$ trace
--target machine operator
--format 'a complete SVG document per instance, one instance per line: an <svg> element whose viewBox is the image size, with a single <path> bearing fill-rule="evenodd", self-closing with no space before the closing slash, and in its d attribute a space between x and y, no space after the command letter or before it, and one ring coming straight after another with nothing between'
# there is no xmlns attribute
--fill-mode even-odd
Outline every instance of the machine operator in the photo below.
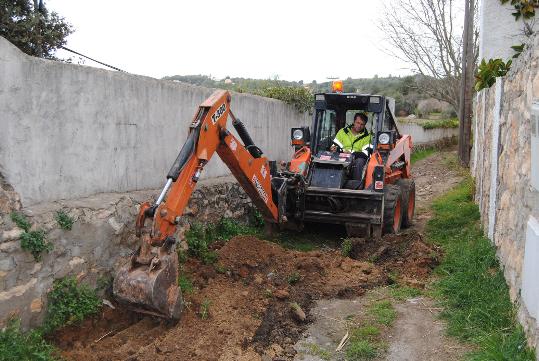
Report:
<svg viewBox="0 0 539 361"><path fill-rule="evenodd" d="M368 159L369 152L364 149L371 144L372 137L366 128L368 118L365 113L356 113L354 116L354 122L350 125L343 128L338 131L331 147L330 150L334 152L340 147L343 151L353 153L354 157L352 164L352 179L360 181L362 177L362 171Z"/></svg>

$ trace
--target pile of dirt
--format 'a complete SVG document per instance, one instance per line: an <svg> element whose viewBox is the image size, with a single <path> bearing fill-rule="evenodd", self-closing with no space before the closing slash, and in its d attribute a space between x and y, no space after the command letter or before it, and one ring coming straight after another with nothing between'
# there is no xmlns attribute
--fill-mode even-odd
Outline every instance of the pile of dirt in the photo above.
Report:
<svg viewBox="0 0 539 361"><path fill-rule="evenodd" d="M384 273L393 277L392 282L396 279L403 281L411 286L418 286L422 287L433 269L439 264L441 253L441 249L434 245L424 242L422 235L413 229L398 235L386 235L380 240L376 241L372 241L361 239L353 239L352 245L351 257L357 260L370 261L374 263L381 268Z"/></svg>
<svg viewBox="0 0 539 361"><path fill-rule="evenodd" d="M125 311L109 310L78 328L64 329L57 334L56 343L63 351L63 356L69 360L152 360L188 359L207 360L260 360L265 355L271 359L292 359L296 353L293 346L312 319L309 311L315 299L353 297L363 294L366 289L388 283L388 270L397 269L408 277L424 277L436 261L427 257L432 250L416 236L406 236L404 241L395 236L383 238L384 250L368 243L354 246L356 259L342 257L338 250L328 249L306 252L287 250L278 245L249 236L241 236L230 240L217 250L219 257L217 265L205 265L195 259L190 259L183 265L182 272L190 276L196 289L192 294L184 294L185 309L179 324L172 326L149 317L131 318ZM369 258L373 251L379 253L374 263Z"/></svg>

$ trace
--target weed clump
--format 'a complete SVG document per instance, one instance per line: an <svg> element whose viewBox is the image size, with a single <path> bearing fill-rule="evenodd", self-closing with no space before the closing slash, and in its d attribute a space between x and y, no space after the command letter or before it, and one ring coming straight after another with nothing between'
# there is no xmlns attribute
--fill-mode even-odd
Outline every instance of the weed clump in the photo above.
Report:
<svg viewBox="0 0 539 361"><path fill-rule="evenodd" d="M21 235L21 247L22 249L30 252L33 256L35 261L37 262L41 261L43 252L47 253L51 251L53 247L52 243L48 242L45 238L45 233L41 230L37 230L35 231L26 232Z"/></svg>
<svg viewBox="0 0 539 361"><path fill-rule="evenodd" d="M207 299L204 299L200 306L199 314L201 319L205 320L206 319L209 317L209 310L211 305L211 301Z"/></svg>
<svg viewBox="0 0 539 361"><path fill-rule="evenodd" d="M71 230L74 223L74 219L68 215L68 214L61 210L56 212L56 214L55 218L57 222L61 229L66 230Z"/></svg>
<svg viewBox="0 0 539 361"><path fill-rule="evenodd" d="M53 289L48 296L48 307L47 314L45 319L44 328L47 333L55 330L65 325L73 324L81 321L87 317L96 313L101 309L101 302L95 291L84 285L79 285L74 277L68 277L54 281Z"/></svg>
<svg viewBox="0 0 539 361"><path fill-rule="evenodd" d="M41 261L43 252L49 253L53 248L52 243L48 242L45 237L45 231L37 229L39 230L30 231L31 225L25 216L19 213L13 212L10 216L13 222L20 228L24 230L24 233L20 237L22 249L31 253L35 261L37 262Z"/></svg>
<svg viewBox="0 0 539 361"><path fill-rule="evenodd" d="M188 246L188 251L190 255L200 259L206 264L212 264L216 262L218 258L216 252L210 249L210 245L216 241L225 241L235 236L245 234L256 234L258 230L230 219L223 218L217 223L204 226L204 225L197 223L193 223L185 235Z"/></svg>
<svg viewBox="0 0 539 361"><path fill-rule="evenodd" d="M347 238L348 239L344 239L341 246L341 255L344 257L349 257L351 253L353 246L352 242L351 240Z"/></svg>

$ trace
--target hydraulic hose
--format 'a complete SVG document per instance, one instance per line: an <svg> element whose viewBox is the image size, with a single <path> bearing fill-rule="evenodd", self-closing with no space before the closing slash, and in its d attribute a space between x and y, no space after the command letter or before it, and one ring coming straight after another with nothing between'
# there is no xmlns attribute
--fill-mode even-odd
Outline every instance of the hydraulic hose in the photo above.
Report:
<svg viewBox="0 0 539 361"><path fill-rule="evenodd" d="M232 124L236 130L239 136L244 143L245 147L254 158L260 158L263 153L254 143L243 123L239 119L235 118L232 120Z"/></svg>

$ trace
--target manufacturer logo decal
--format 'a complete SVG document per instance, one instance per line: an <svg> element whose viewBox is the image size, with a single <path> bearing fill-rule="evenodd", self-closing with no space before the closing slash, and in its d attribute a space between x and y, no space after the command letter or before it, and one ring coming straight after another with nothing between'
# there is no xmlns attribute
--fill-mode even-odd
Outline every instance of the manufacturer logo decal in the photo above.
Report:
<svg viewBox="0 0 539 361"><path fill-rule="evenodd" d="M268 197L264 189L255 174L254 176L253 174L252 181L256 188L259 194L264 201L266 203L267 203Z"/></svg>
<svg viewBox="0 0 539 361"><path fill-rule="evenodd" d="M230 143L230 148L233 150L231 151L236 151L237 147L237 144L233 138Z"/></svg>
<svg viewBox="0 0 539 361"><path fill-rule="evenodd" d="M265 179L267 175L267 171L264 165L262 165L261 170L261 174L264 179Z"/></svg>
<svg viewBox="0 0 539 361"><path fill-rule="evenodd" d="M226 110L226 103L223 103L216 111L211 117L212 123L215 124L224 113Z"/></svg>

